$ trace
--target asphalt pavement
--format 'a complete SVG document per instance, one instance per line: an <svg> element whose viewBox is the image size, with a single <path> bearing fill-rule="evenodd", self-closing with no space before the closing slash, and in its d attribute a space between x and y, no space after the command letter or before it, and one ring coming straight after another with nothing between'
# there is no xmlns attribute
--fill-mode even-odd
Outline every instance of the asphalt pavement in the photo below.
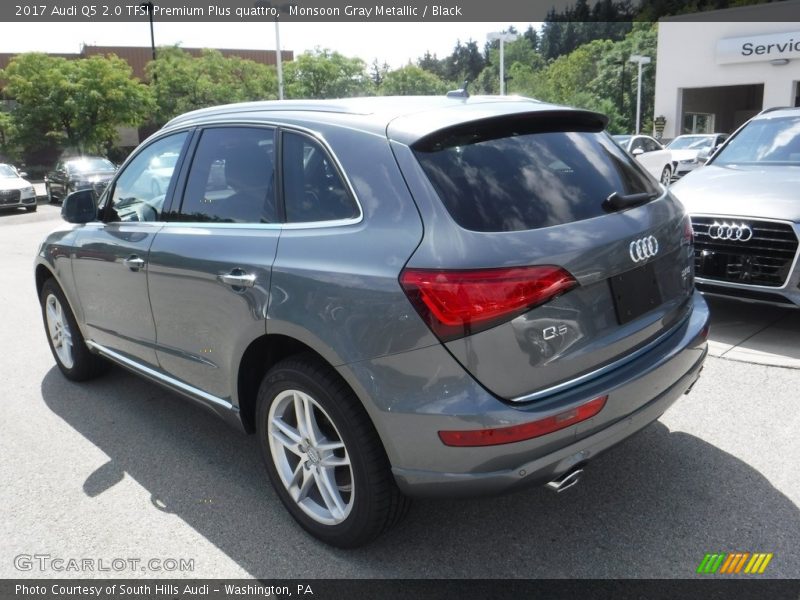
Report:
<svg viewBox="0 0 800 600"><path fill-rule="evenodd" d="M0 577L75 577L452 578L690 578L707 552L773 552L765 577L800 578L800 435L800 413L797 402L800 372L791 365L756 364L730 352L762 334L757 351L781 357L800 347L800 313L779 310L753 327L753 320L773 310L714 300L711 310L722 327L711 345L718 344L693 392L679 400L659 421L591 463L581 484L558 496L539 487L495 498L416 501L404 523L369 547L353 551L334 550L314 540L295 525L268 484L254 438L237 433L210 414L155 385L119 369L92 383L74 384L64 379L56 368L46 342L33 282L33 258L40 239L59 223L58 208L42 204L37 213L0 213L0 387L1 392L0 479ZM92 559L95 571L55 570L53 559ZM184 570L163 570L170 560L184 560Z"/></svg>

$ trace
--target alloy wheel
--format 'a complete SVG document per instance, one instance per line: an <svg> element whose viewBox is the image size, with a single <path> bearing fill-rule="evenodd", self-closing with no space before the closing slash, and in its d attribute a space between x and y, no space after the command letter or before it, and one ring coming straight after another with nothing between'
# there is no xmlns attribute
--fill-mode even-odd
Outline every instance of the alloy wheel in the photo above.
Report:
<svg viewBox="0 0 800 600"><path fill-rule="evenodd" d="M62 306L59 299L52 293L47 296L45 303L45 312L49 336L56 354L59 360L66 369L71 369L74 365L72 334Z"/></svg>
<svg viewBox="0 0 800 600"><path fill-rule="evenodd" d="M347 449L333 421L321 406L309 394L291 388L282 392L272 401L268 417L267 434L273 463L282 482L292 499L303 512L316 522L326 525L336 525L345 521L353 508L355 496L352 467Z"/></svg>

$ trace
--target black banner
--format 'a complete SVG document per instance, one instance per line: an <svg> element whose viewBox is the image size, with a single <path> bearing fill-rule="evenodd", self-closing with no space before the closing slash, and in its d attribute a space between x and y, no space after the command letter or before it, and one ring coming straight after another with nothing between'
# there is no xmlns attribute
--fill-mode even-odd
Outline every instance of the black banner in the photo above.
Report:
<svg viewBox="0 0 800 600"><path fill-rule="evenodd" d="M625 599L658 600L687 600L697 598L708 600L798 600L800 596L800 580L718 579L674 580L413 580L181 580L67 580L44 579L40 580L0 580L0 598L38 600L85 600L95 598L106 600L251 600L259 599L368 600L462 600L503 599L526 600L542 599L617 600Z"/></svg>

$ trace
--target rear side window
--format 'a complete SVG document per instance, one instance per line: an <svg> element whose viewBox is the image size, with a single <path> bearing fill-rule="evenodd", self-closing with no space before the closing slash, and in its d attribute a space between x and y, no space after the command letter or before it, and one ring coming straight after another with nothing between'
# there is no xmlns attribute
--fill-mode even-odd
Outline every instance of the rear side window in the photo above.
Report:
<svg viewBox="0 0 800 600"><path fill-rule="evenodd" d="M470 133L462 125L456 133L426 138L413 147L418 161L453 219L464 229L485 232L529 230L583 220L606 214L602 206L605 199L614 192L623 195L642 193L658 194L656 182L603 131L541 131L541 125L520 124L511 119L491 128L480 127Z"/></svg>
<svg viewBox="0 0 800 600"><path fill-rule="evenodd" d="M318 142L305 135L284 131L282 140L283 186L287 223L316 222L358 218L359 210L328 154Z"/></svg>

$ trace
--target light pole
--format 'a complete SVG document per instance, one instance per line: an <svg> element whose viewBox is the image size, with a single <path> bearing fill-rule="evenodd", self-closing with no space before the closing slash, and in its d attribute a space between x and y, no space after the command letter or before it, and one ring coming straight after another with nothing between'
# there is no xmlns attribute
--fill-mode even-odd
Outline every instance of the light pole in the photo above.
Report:
<svg viewBox="0 0 800 600"><path fill-rule="evenodd" d="M517 34L505 32L492 32L487 35L487 40L491 42L499 40L500 70L500 95L505 95L505 80L504 57L504 42L512 42L519 38Z"/></svg>
<svg viewBox="0 0 800 600"><path fill-rule="evenodd" d="M276 51L276 66L278 85L278 100L284 100L284 86L282 66L282 61L280 41L279 22L279 16L276 15L274 23L275 25ZM253 5L257 8L276 8L279 12L286 5L278 6L267 0L257 0Z"/></svg>
<svg viewBox="0 0 800 600"><path fill-rule="evenodd" d="M630 62L638 63L637 101L636 120L636 128L635 132L638 136L640 132L641 114L641 103L642 81L642 73L643 65L651 63L651 58L646 56L638 55L631 55L629 59Z"/></svg>
<svg viewBox="0 0 800 600"><path fill-rule="evenodd" d="M145 9L148 15L149 20L151 39L152 60L156 62L156 51L154 39L153 17L154 7L153 2L144 2L140 4L140 8ZM157 78L157 74L154 70L153 75L154 80L158 79Z"/></svg>

